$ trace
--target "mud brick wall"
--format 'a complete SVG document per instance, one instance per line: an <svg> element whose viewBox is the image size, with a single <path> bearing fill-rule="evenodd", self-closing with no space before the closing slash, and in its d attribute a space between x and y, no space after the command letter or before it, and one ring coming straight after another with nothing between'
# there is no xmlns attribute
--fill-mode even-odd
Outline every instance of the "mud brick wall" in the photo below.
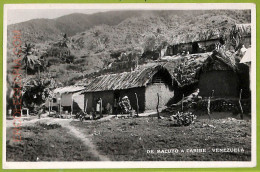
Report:
<svg viewBox="0 0 260 172"><path fill-rule="evenodd" d="M239 113L240 111L240 107L238 101L238 99L213 99L212 101L211 99L210 109L211 111L220 112L235 112ZM244 111L244 113L251 113L251 100L249 99L245 99L241 100L242 107ZM203 99L198 102L197 105L196 109L200 110L207 111L208 101L207 99Z"/></svg>

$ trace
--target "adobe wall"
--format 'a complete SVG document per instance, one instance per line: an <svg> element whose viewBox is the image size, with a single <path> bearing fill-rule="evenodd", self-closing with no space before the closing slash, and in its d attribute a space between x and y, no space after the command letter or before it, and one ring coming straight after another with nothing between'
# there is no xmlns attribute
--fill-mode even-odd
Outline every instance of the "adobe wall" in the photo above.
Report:
<svg viewBox="0 0 260 172"><path fill-rule="evenodd" d="M174 94L174 92L169 90L169 88L163 83L154 83L154 84L147 86L145 90L145 110L156 110L158 100L157 93L159 93L159 108L160 108L166 105L171 98L173 98Z"/></svg>
<svg viewBox="0 0 260 172"><path fill-rule="evenodd" d="M238 97L238 78L236 74L232 71L209 71L204 73L203 72L200 76L199 83L199 91L200 89L199 95L203 97L209 97L211 94L212 90L214 90L214 97Z"/></svg>
<svg viewBox="0 0 260 172"><path fill-rule="evenodd" d="M61 106L71 106L72 104L72 95L74 94L70 93L65 93L61 95Z"/></svg>

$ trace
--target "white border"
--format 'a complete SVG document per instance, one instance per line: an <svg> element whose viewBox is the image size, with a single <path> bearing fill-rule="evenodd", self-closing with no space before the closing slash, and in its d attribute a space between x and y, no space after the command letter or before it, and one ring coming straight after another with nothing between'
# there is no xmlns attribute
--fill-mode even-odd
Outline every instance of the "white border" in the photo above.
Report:
<svg viewBox="0 0 260 172"><path fill-rule="evenodd" d="M3 153L2 157L3 163L3 169L65 169L96 168L209 168L216 167L214 168L235 167L256 167L256 5L252 3L187 3L183 4L179 3L178 4L170 3L165 4L159 3L152 4L136 3L135 4L131 3L114 4L108 3L110 4L10 4L4 5L4 37L3 48L4 46L3 55L3 120ZM7 61L6 57L7 51L7 11L10 9L100 9L123 10L195 10L232 9L251 9L252 38L251 39L252 43L251 47L252 61L251 63L252 67L251 71L252 91L252 130L251 161L243 162L245 161L159 161L134 161L116 162L104 161L98 162L94 161L76 162L6 162L6 107L5 99L6 95L6 65Z"/></svg>

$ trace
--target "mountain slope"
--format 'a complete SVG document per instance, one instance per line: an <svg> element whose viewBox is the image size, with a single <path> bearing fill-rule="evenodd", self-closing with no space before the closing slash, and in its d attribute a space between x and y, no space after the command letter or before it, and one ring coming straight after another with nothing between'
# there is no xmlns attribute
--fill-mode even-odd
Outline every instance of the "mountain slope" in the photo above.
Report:
<svg viewBox="0 0 260 172"><path fill-rule="evenodd" d="M20 23L14 24L8 26L8 35L9 37L12 30L20 30L23 34L24 41L29 41L34 43L48 41L52 40L56 40L58 36L65 33L69 36L72 36L78 33L86 30L97 25L104 24L111 25L115 25L119 23L127 18L137 16L141 14L141 11L134 12L130 11L122 12L124 11L113 11L109 12L104 12L92 14L88 14L76 13L68 15L63 16L55 19L35 19L28 21Z"/></svg>
<svg viewBox="0 0 260 172"><path fill-rule="evenodd" d="M217 10L215 11L192 11L188 13L180 14L176 15L176 12L166 11L158 11L147 13L141 16L128 18L116 25L111 26L103 25L96 26L83 32L71 37L73 47L75 48L75 54L78 56L83 56L87 54L103 52L112 52L118 50L122 52L138 47L144 48L148 38L155 37L157 46L165 40L168 44L173 44L184 39L196 37L205 34L209 34L208 31L220 33L228 32L235 23L250 23L250 16L248 11L231 11Z"/></svg>
<svg viewBox="0 0 260 172"><path fill-rule="evenodd" d="M107 67L112 62L116 60L115 57L125 52L130 53L138 49L142 52L160 46L165 42L172 44L185 39L194 37L205 34L209 31L226 32L236 23L250 23L250 11L234 10L206 10L202 11L117 11L98 13L90 15L82 14L73 14L54 19L39 19L8 26L9 33L16 27L22 31L23 35L22 41L35 43L36 47L39 51L54 52L47 55L46 59L49 63L47 69L56 79L65 83L70 80L83 74L87 74L98 71ZM54 45L62 37L61 33L66 33L68 37L67 47L63 48ZM65 62L60 59L65 57L58 55L63 50L70 53L74 60L69 62ZM9 46L8 51L8 60L11 59L11 49ZM12 36L8 36L10 46Z"/></svg>

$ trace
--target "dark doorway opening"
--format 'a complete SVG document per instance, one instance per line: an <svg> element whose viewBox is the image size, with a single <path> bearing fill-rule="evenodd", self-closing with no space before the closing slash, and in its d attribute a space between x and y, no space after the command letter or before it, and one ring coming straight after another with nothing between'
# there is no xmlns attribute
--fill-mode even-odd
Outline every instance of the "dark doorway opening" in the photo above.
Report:
<svg viewBox="0 0 260 172"><path fill-rule="evenodd" d="M192 54L195 54L199 52L199 46L197 42L193 42L195 43L192 43Z"/></svg>
<svg viewBox="0 0 260 172"><path fill-rule="evenodd" d="M116 90L114 92L114 99L117 99L117 101L120 97L120 91Z"/></svg>

